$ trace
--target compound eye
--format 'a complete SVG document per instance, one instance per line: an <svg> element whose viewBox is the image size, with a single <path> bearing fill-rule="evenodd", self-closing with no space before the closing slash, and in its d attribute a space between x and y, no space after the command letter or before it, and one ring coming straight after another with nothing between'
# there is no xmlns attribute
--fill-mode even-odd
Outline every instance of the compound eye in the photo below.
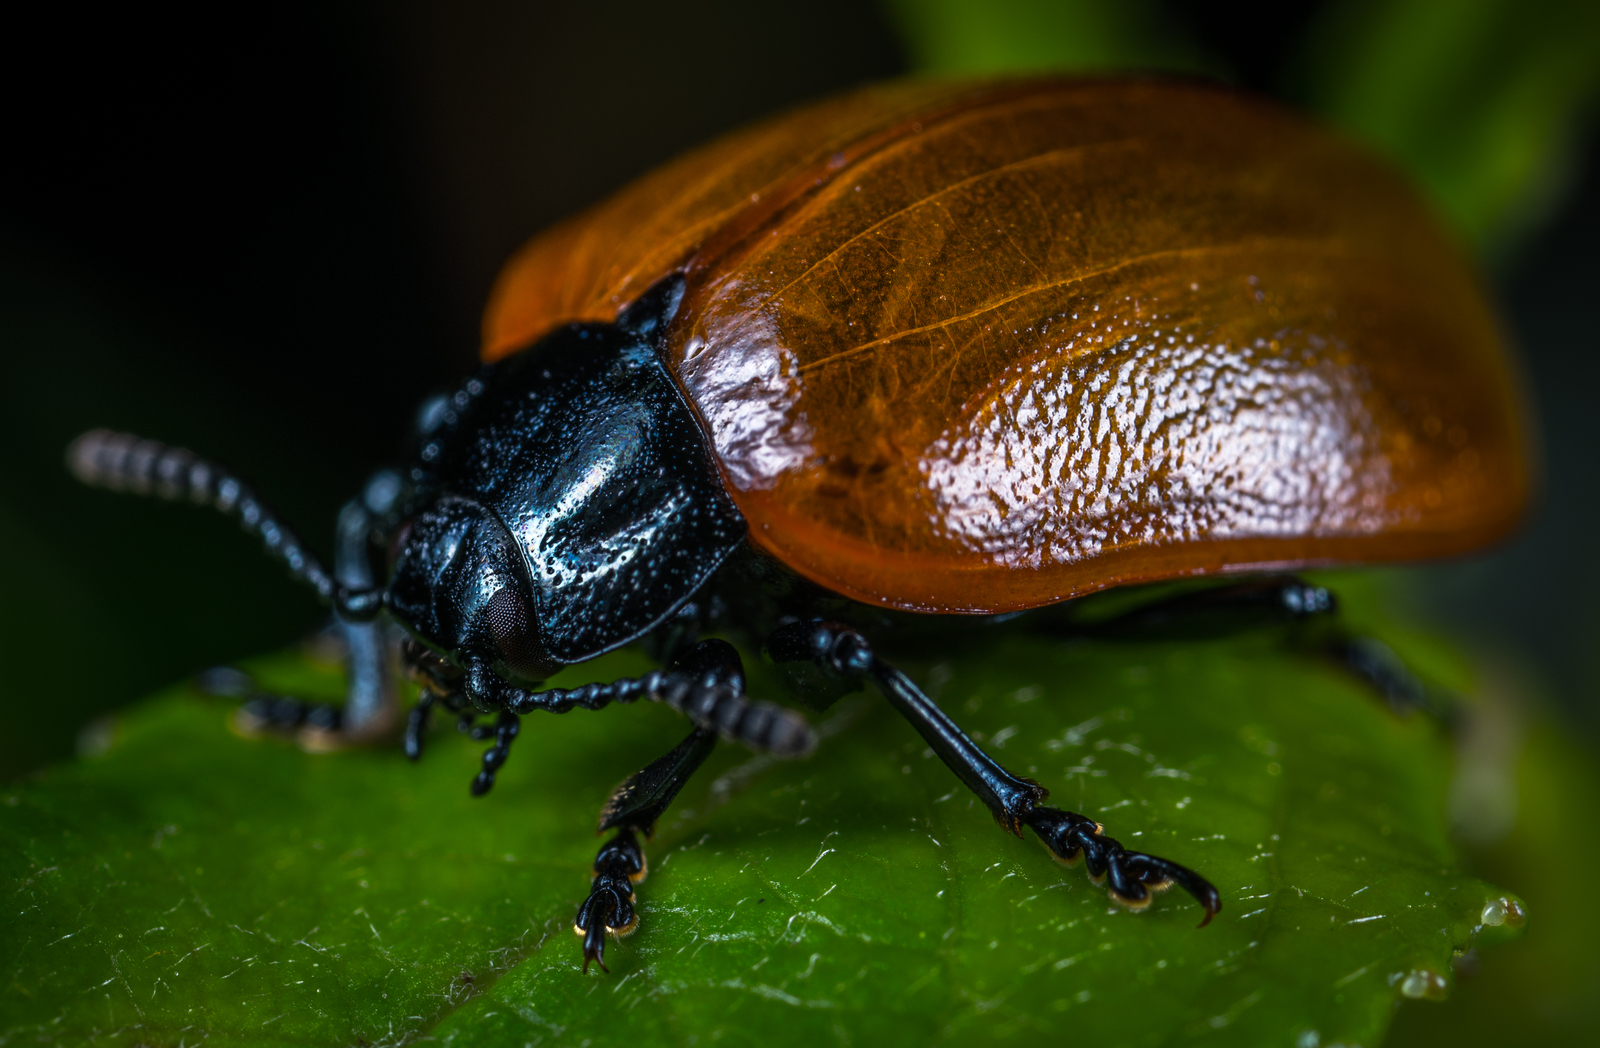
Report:
<svg viewBox="0 0 1600 1048"><path fill-rule="evenodd" d="M413 528L414 518L404 521L395 532L388 545L386 559L387 566L391 575L401 555L410 539Z"/></svg>
<svg viewBox="0 0 1600 1048"><path fill-rule="evenodd" d="M503 664L514 676L530 682L542 681L556 669L540 642L536 620L524 596L513 586L502 586L491 595L484 610L488 631Z"/></svg>

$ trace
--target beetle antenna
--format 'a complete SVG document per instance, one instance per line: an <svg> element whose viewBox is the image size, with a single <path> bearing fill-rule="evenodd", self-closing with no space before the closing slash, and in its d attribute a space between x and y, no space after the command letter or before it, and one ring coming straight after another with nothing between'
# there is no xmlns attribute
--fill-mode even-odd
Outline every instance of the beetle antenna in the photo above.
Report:
<svg viewBox="0 0 1600 1048"><path fill-rule="evenodd" d="M70 444L65 455L68 467L78 479L89 486L173 500L186 499L237 518L246 533L259 536L267 552L287 564L292 575L310 586L346 620L372 619L382 606L382 589L354 589L337 582L324 566L253 492L250 487L228 470L183 449L130 435L99 429L86 432Z"/></svg>

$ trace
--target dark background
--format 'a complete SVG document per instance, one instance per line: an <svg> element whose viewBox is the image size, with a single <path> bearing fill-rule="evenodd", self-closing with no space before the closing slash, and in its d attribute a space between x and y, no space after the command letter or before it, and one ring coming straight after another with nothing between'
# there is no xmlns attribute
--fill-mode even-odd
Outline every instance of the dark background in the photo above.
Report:
<svg viewBox="0 0 1600 1048"><path fill-rule="evenodd" d="M907 69L908 56L883 8L845 0L738 3L370 3L342 0L240 9L36 10L8 28L4 50L7 160L0 167L0 431L9 475L0 487L0 536L5 558L0 627L7 649L7 731L0 738L0 777L69 755L76 732L92 717L205 665L278 648L318 625L323 612L282 571L215 514L78 489L62 469L61 448L81 430L103 424L182 444L237 467L323 552L337 507L396 447L416 402L472 366L479 309L498 265L526 237L706 137L792 104ZM1600 365L1587 305L1600 285L1592 244L1600 240L1600 193L1593 153L1580 151L1552 222L1501 256L1492 278L1528 364L1543 423L1548 477L1540 514L1515 546L1482 562L1420 573L1414 591L1455 628L1524 662L1583 730L1593 732L1597 570L1591 397ZM1262 91L1284 85L1319 5L1172 2L1152 9L1221 75Z"/></svg>

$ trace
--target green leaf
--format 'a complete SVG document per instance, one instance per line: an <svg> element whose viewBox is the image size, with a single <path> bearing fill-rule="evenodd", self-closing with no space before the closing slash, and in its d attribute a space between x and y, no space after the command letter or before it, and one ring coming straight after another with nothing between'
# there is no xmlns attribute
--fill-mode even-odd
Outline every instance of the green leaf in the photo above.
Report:
<svg viewBox="0 0 1600 1048"><path fill-rule="evenodd" d="M594 817L612 785L677 741L686 725L660 706L530 718L493 794L475 801L466 792L481 746L442 730L416 767L389 748L310 756L283 742L231 735L224 706L179 688L118 721L104 756L54 770L0 798L0 868L10 909L0 921L0 1044L393 1044L430 1036L454 1045L578 1045L1036 1042L1040 1034L1095 1043L1156 1043L1202 1037L1244 1044L1376 1043L1402 994L1436 996L1453 982L1451 963L1504 895L1458 871L1444 832L1449 750L1436 723L1394 715L1342 671L1263 632L1215 642L1064 642L990 629L911 671L1006 764L1053 787L1053 802L1096 816L1125 844L1193 865L1222 888L1225 910L1200 931L1197 906L1173 892L1142 914L1118 909L1080 871L1061 868L1034 842L1007 837L874 693L848 697L819 719L827 736L814 759L781 765L724 745L680 798L652 842L639 932L609 948L610 975L583 973L571 923L595 848ZM338 687L294 655L256 669L307 692ZM641 671L642 657L627 651L595 661L565 683ZM770 694L772 673L749 659L753 688Z"/></svg>

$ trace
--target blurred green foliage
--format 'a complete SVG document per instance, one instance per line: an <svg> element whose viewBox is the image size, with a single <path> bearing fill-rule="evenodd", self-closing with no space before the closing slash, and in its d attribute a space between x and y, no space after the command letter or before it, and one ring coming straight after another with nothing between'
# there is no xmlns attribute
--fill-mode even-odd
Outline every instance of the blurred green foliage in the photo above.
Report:
<svg viewBox="0 0 1600 1048"><path fill-rule="evenodd" d="M976 75L1057 70L1096 71L1127 69L1161 69L1218 72L1219 64L1168 19L1160 3L1144 0L1107 3L1102 0L1014 0L1004 3L985 3L972 0L886 0L907 44L914 67L920 71L956 75Z"/></svg>
<svg viewBox="0 0 1600 1048"><path fill-rule="evenodd" d="M1305 63L1294 71L1301 100L1314 111L1347 128L1406 167L1470 244L1492 251L1545 217L1571 174L1575 151L1600 86L1600 4L1577 0L1352 0L1332 6L1307 40Z"/></svg>

